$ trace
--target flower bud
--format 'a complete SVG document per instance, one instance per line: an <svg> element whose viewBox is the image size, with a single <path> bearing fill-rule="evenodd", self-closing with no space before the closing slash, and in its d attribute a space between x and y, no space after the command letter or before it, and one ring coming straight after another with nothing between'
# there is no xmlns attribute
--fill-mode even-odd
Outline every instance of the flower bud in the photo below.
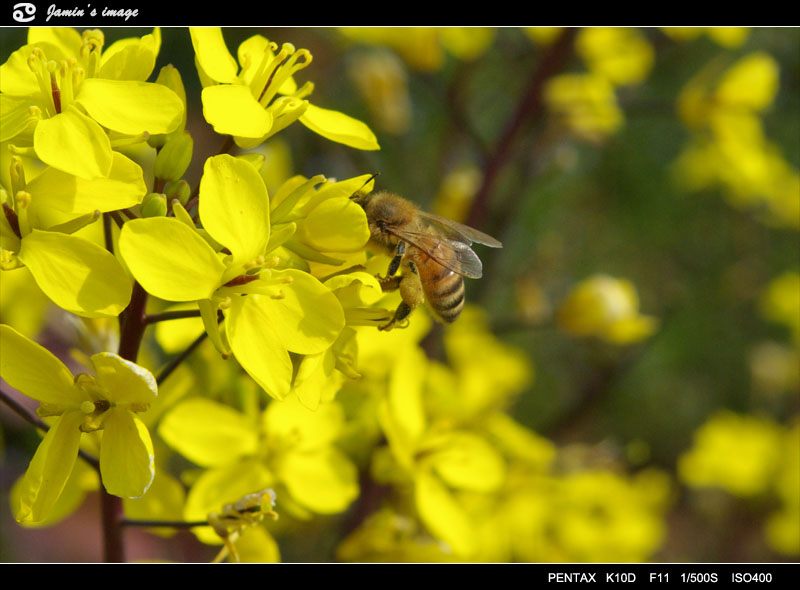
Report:
<svg viewBox="0 0 800 590"><path fill-rule="evenodd" d="M170 137L161 149L156 157L154 171L157 178L172 181L178 180L182 177L191 161L193 149L193 141L188 131L183 133Z"/></svg>
<svg viewBox="0 0 800 590"><path fill-rule="evenodd" d="M176 130L169 134L162 134L150 136L147 141L150 146L155 148L159 148L163 147L170 137L179 134L184 131L186 120L186 95L184 86L179 72L172 64L162 67L156 80L156 83L165 86L174 92L182 101L184 105L184 111L181 123Z"/></svg>
<svg viewBox="0 0 800 590"><path fill-rule="evenodd" d="M141 215L144 217L148 217L165 216L167 212L167 198L164 194L158 193L149 193L144 198L141 205Z"/></svg>
<svg viewBox="0 0 800 590"><path fill-rule="evenodd" d="M169 202L176 198L182 205L186 205L191 195L191 187L184 179L175 181L167 182L164 188L164 192Z"/></svg>

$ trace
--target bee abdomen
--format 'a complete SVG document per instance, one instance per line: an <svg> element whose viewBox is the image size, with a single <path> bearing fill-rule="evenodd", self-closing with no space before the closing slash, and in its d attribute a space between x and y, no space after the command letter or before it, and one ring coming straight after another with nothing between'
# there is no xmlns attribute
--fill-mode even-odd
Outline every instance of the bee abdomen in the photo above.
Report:
<svg viewBox="0 0 800 590"><path fill-rule="evenodd" d="M455 273L450 273L448 276L436 282L433 286L432 292L428 294L429 304L443 322L452 322L456 320L463 308L465 300L465 292L464 283L462 277Z"/></svg>

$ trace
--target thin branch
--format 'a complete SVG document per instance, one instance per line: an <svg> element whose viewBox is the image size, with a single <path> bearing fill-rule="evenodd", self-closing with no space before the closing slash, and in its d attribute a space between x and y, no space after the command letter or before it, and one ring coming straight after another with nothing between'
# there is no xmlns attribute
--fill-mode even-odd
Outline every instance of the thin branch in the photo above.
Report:
<svg viewBox="0 0 800 590"><path fill-rule="evenodd" d="M529 121L538 117L543 108L543 90L548 79L561 70L572 53L573 42L578 29L574 28L566 28L537 65L529 84L514 114L506 125L494 151L485 167L482 184L475 197L466 224L480 228L488 212L488 205L494 185L500 173L510 160L513 145L518 135Z"/></svg>
<svg viewBox="0 0 800 590"><path fill-rule="evenodd" d="M196 309L191 309L189 310L178 310L146 315L144 319L145 324L148 325L164 321L197 317L200 317L200 311Z"/></svg>
<svg viewBox="0 0 800 590"><path fill-rule="evenodd" d="M162 383L207 337L207 332L203 332L189 347L169 362L159 374L156 378L157 385L161 385Z"/></svg>
<svg viewBox="0 0 800 590"><path fill-rule="evenodd" d="M112 218L119 228L120 228L124 225L124 221L117 211L113 211L108 213L108 215Z"/></svg>
<svg viewBox="0 0 800 590"><path fill-rule="evenodd" d="M189 528L201 526L209 526L208 521L166 521L130 519L124 518L119 521L120 526L125 526L148 527L146 528L157 527L184 528Z"/></svg>

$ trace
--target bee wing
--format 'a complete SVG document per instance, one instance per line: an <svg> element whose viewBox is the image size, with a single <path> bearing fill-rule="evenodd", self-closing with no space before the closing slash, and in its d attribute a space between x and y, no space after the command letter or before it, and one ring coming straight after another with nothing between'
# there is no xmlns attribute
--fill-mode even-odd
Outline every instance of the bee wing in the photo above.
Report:
<svg viewBox="0 0 800 590"><path fill-rule="evenodd" d="M424 252L444 267L464 277L476 279L482 277L482 263L466 242L453 240L443 236L425 232L421 232L392 228L390 232L402 240Z"/></svg>
<svg viewBox="0 0 800 590"><path fill-rule="evenodd" d="M470 245L475 242L494 248L502 248L502 243L491 236L473 228L447 218L423 211L419 211L419 215L426 221L435 226L447 236L454 240L460 241Z"/></svg>

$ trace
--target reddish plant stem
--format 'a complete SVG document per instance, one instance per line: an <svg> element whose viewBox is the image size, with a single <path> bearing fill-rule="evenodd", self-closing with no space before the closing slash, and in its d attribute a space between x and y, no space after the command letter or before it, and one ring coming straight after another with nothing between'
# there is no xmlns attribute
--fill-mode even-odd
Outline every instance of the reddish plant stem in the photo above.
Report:
<svg viewBox="0 0 800 590"><path fill-rule="evenodd" d="M147 324L145 310L147 298L147 294L137 281L134 285L130 302L124 313L124 320L122 330L120 337L119 355L125 359L135 363L138 355L139 348L142 338L144 330Z"/></svg>
<svg viewBox="0 0 800 590"><path fill-rule="evenodd" d="M487 215L490 196L499 175L510 159L512 148L518 135L524 128L527 122L538 117L543 108L543 90L548 79L561 70L572 53L573 42L578 29L574 28L566 28L537 65L526 90L514 114L508 122L491 157L485 167L482 184L476 195L466 222L470 226L481 227Z"/></svg>
<svg viewBox="0 0 800 590"><path fill-rule="evenodd" d="M137 281L134 285L130 302L124 313L124 319L121 326L119 353L121 357L132 362L136 362L144 330L147 324L145 310L148 295ZM122 523L123 515L122 502L121 498L110 494L101 486L100 493L104 555L104 561L108 563L118 563L125 561Z"/></svg>
<svg viewBox="0 0 800 590"><path fill-rule="evenodd" d="M108 494L101 485L100 489L101 511L103 530L103 558L105 563L120 563L124 562L124 557L123 530L121 524L123 515L121 498Z"/></svg>

